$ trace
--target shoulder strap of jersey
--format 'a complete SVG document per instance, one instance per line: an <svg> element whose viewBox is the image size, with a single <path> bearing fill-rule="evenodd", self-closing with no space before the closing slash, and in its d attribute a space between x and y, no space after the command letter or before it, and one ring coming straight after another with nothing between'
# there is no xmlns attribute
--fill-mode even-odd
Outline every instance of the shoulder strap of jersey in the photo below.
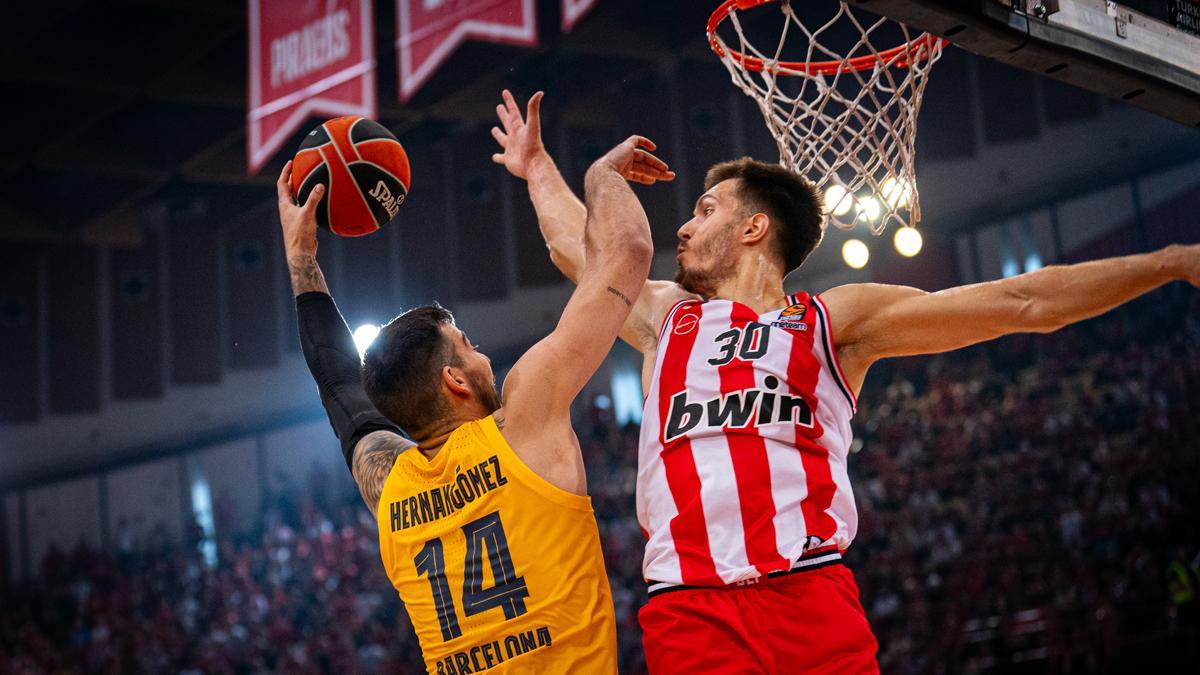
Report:
<svg viewBox="0 0 1200 675"><path fill-rule="evenodd" d="M818 316L818 320L821 325L822 345L826 361L837 385L850 404L852 411L856 411L857 407L856 399L852 393L839 364L836 358L836 350L827 310L823 302L816 296L811 296L811 303Z"/></svg>
<svg viewBox="0 0 1200 675"><path fill-rule="evenodd" d="M801 291L793 294L788 297L789 306L805 303L809 297L806 292Z"/></svg>

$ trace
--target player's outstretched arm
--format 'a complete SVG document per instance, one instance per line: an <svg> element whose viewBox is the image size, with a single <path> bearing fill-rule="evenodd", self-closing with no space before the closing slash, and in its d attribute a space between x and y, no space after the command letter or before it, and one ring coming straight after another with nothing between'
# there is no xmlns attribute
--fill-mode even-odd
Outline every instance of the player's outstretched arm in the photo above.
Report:
<svg viewBox="0 0 1200 675"><path fill-rule="evenodd" d="M495 108L502 127L493 127L491 132L503 151L493 154L493 161L506 167L511 174L527 181L528 190L538 218L538 223L555 266L572 282L578 283L587 258L584 233L589 210L570 189L544 145L541 136L540 106L544 93L538 92L529 100L524 117L510 91L503 90L503 103ZM647 340L655 341L658 326L669 307L686 294L673 282L650 281L634 306L620 337L644 353L653 353L655 344L647 344ZM636 151L631 161L621 168L621 175L625 180L648 185L673 180L675 176L666 163L652 154L655 146L651 143Z"/></svg>
<svg viewBox="0 0 1200 675"><path fill-rule="evenodd" d="M650 144L646 138L631 136L591 166L585 179L588 214L585 236L586 262L579 275L578 283L554 331L524 354L511 369L505 384L505 435L533 470L555 483L554 475L582 475L582 462L575 440L570 435L569 406L609 352L646 280L653 252L646 215L621 173L639 149Z"/></svg>
<svg viewBox="0 0 1200 675"><path fill-rule="evenodd" d="M569 187L545 147L541 135L540 107L544 94L539 91L529 99L524 118L510 90L503 90L503 102L495 108L502 127L493 127L491 133L503 151L493 154L493 161L506 167L511 174L527 181L530 198L537 214L540 228L556 267L573 282L577 282L585 263L586 253L584 238L587 209ZM631 162L621 170L625 180L651 185L659 181L672 181L675 175L664 162L651 154L655 147L651 142L644 152L637 152Z"/></svg>
<svg viewBox="0 0 1200 675"><path fill-rule="evenodd" d="M550 251L553 263L571 282L577 282L586 255L584 237L587 209L569 187L545 148L541 136L540 105L544 92L537 92L527 101L527 114L523 117L510 91L503 90L503 102L495 108L502 127L493 127L491 132L503 151L493 154L493 161L504 166L513 175L527 181L529 195L537 214L539 227Z"/></svg>
<svg viewBox="0 0 1200 675"><path fill-rule="evenodd" d="M287 264L296 301L299 332L304 356L334 430L342 445L343 454L368 508L374 513L386 478L398 454L414 445L370 404L361 383L361 365L353 337L334 303L316 259L317 247L315 209L324 193L323 186L316 186L304 205L296 205L291 192L289 161L277 181L278 203Z"/></svg>
<svg viewBox="0 0 1200 675"><path fill-rule="evenodd" d="M291 160L285 164L277 181L278 208L287 263L294 296L298 297L306 292L330 293L323 275L316 261L316 254L318 246L315 212L325 192L325 186L318 184L311 192L305 204L301 205L296 203L290 184L292 165Z"/></svg>
<svg viewBox="0 0 1200 675"><path fill-rule="evenodd" d="M908 287L858 283L832 289L821 296L828 306L840 361L852 386L857 389L868 366L879 358L945 352L1013 333L1028 332L1046 333L1102 313L1172 281L1181 279L1200 286L1200 245L1174 245L1154 252L1047 268L1005 279L958 287L931 293Z"/></svg>

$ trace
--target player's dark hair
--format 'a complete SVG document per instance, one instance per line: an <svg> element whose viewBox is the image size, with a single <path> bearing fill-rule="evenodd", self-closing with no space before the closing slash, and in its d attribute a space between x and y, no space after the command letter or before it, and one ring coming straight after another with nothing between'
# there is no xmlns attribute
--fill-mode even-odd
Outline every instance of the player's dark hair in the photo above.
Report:
<svg viewBox="0 0 1200 675"><path fill-rule="evenodd" d="M445 365L461 365L451 341L442 332L442 324L454 326L454 317L450 311L435 303L414 308L401 314L384 326L365 353L362 374L363 385L371 402L385 416L409 434L416 434L451 413L441 391L440 374Z"/></svg>
<svg viewBox="0 0 1200 675"><path fill-rule="evenodd" d="M776 240L786 275L800 266L820 242L823 235L823 218L820 193L815 185L798 174L778 165L743 157L714 165L706 174L704 187L706 191L718 183L730 179L738 179L737 196L749 213L763 212L770 218L771 228L776 234Z"/></svg>

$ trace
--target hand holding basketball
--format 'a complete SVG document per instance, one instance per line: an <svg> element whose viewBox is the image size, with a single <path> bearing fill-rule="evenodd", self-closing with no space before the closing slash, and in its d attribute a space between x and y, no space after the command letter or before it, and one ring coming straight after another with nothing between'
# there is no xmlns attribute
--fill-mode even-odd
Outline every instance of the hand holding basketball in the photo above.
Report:
<svg viewBox="0 0 1200 675"><path fill-rule="evenodd" d="M316 209L325 193L325 185L317 184L311 191L303 205L296 204L291 187L291 177L293 162L289 161L284 167L277 181L278 206L286 254L289 259L295 254L306 254L315 256L317 248L317 228Z"/></svg>
<svg viewBox="0 0 1200 675"><path fill-rule="evenodd" d="M316 185L325 185L327 196L315 210L316 224L340 236L355 237L369 234L384 226L395 218L411 187L411 168L406 151L394 134L377 122L354 115L328 120L312 130L300 145L292 164L291 187L297 199L305 201Z"/></svg>
<svg viewBox="0 0 1200 675"><path fill-rule="evenodd" d="M650 153L656 149L656 143L645 137L634 134L605 154L599 161L607 163L628 181L651 185L660 180L665 181L673 180L675 176L666 163Z"/></svg>

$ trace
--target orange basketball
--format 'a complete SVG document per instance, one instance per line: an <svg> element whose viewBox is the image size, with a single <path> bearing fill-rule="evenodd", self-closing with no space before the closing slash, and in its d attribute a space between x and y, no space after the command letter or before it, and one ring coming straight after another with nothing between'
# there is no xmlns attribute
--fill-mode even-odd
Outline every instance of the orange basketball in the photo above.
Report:
<svg viewBox="0 0 1200 675"><path fill-rule="evenodd" d="M311 131L302 143L295 157L291 177L291 186L298 202L303 204L314 187L320 183L326 186L326 194L316 211L318 224L342 236L360 236L372 233L393 219L407 195L410 184L410 164L404 148L393 134L377 122L357 116L346 116L329 120Z"/></svg>

